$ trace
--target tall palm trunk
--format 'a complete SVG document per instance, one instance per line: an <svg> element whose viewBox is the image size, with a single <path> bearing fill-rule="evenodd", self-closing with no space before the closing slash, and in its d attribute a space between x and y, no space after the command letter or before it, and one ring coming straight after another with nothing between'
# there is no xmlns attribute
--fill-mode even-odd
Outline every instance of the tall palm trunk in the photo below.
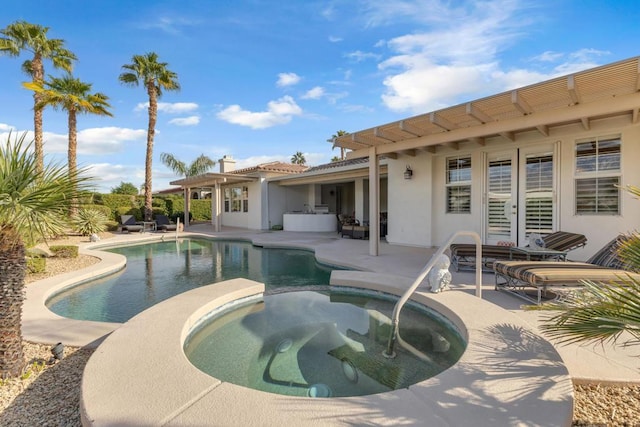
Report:
<svg viewBox="0 0 640 427"><path fill-rule="evenodd" d="M77 175L77 117L75 109L69 107L68 116L68 129L69 133L68 138L68 170L70 178ZM77 198L72 198L70 206L69 213L72 217L77 214L78 207L77 206L78 202Z"/></svg>
<svg viewBox="0 0 640 427"><path fill-rule="evenodd" d="M42 99L42 94L34 91L34 151L36 159L36 166L37 172L41 172L43 169L44 160L43 139L43 108L39 106ZM32 61L32 66L33 80L35 83L42 84L44 80L44 69L42 59L40 55L36 53Z"/></svg>
<svg viewBox="0 0 640 427"><path fill-rule="evenodd" d="M24 281L26 270L25 248L18 233L11 226L4 226L0 231L0 284L0 313L4 314L0 318L0 378L14 377L20 375L25 365L22 345L21 322L22 307L24 298Z"/></svg>
<svg viewBox="0 0 640 427"><path fill-rule="evenodd" d="M147 90L149 98L149 116L147 138L147 144L145 168L145 220L149 222L152 218L152 163L153 147L155 131L155 127L157 119L157 93L154 81L150 80L147 84Z"/></svg>

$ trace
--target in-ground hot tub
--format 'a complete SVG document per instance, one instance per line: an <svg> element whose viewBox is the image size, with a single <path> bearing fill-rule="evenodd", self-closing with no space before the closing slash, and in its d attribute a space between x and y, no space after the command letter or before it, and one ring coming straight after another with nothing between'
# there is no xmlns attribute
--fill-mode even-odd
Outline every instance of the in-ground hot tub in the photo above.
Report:
<svg viewBox="0 0 640 427"><path fill-rule="evenodd" d="M239 306L223 307L205 318L188 337L185 346L185 355L196 367L218 379L253 389L292 396L327 397L355 396L381 393L404 388L436 375L454 364L461 357L466 344L456 327L443 316L431 309L417 304L410 304L402 310L399 326L401 339L394 358L386 357L385 352L391 329L391 316L397 298L390 295L340 287L318 287L312 290L282 292L250 300Z"/></svg>

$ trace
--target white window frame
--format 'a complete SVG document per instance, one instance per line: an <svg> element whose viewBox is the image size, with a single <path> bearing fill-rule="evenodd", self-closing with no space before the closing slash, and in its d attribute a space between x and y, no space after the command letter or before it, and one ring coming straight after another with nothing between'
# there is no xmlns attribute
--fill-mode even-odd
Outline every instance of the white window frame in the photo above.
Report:
<svg viewBox="0 0 640 427"><path fill-rule="evenodd" d="M233 187L226 187L224 190L224 213L248 213L248 186L235 186Z"/></svg>
<svg viewBox="0 0 640 427"><path fill-rule="evenodd" d="M445 158L445 214L471 214L472 176L472 170L473 164L472 157L469 153L468 155L451 156ZM450 192L455 189L467 189L468 197L468 208L462 209L452 210L450 200ZM469 176L466 180L459 176L452 180L451 171L456 171L449 168L450 162L457 160L468 160L469 164L468 171L469 169ZM461 168L457 170L463 170Z"/></svg>
<svg viewBox="0 0 640 427"><path fill-rule="evenodd" d="M584 215L589 216L597 215L604 216L617 216L621 214L622 206L621 190L618 188L616 192L617 203L617 210L600 210L598 200L600 193L597 192L597 181L600 179L617 179L617 185L621 185L622 169L622 138L620 134L614 134L581 139L576 140L574 146L574 211L575 215L580 216ZM618 165L617 169L600 169L600 165L603 155L600 154L600 142L615 140L617 139L619 143L618 157L617 159ZM582 144L588 143L595 144L595 150L593 170L580 170L579 164L578 147ZM592 204L594 209L590 211L580 208L581 202L589 196L579 195L579 181L596 180L596 192L594 196Z"/></svg>

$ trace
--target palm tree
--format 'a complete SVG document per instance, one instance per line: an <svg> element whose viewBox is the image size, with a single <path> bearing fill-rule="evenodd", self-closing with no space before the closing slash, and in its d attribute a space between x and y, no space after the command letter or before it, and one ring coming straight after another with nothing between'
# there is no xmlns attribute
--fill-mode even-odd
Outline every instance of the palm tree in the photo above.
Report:
<svg viewBox="0 0 640 427"><path fill-rule="evenodd" d="M298 151L291 157L291 163L300 165L304 165L306 164L306 160L304 155L303 153Z"/></svg>
<svg viewBox="0 0 640 427"><path fill-rule="evenodd" d="M126 71L118 76L121 83L132 86L137 86L141 83L145 87L149 99L148 120L147 145L145 167L145 181L144 185L145 199L145 220L151 220L152 212L152 160L155 129L157 118L157 103L162 94L162 90L179 90L180 88L177 78L177 74L171 71L167 68L168 64L163 62L158 62L158 54L151 52L144 55L133 55L131 64L126 64L121 67Z"/></svg>
<svg viewBox="0 0 640 427"><path fill-rule="evenodd" d="M54 67L71 72L73 61L77 59L72 52L63 47L65 41L61 39L47 39L48 28L37 24L32 24L25 21L16 21L0 31L0 53L16 57L23 52L33 53L32 59L25 61L22 66L23 71L29 75L35 84L42 84L44 79L44 69L43 60L50 59ZM43 146L43 115L41 105L41 94L34 91L34 147L38 170L42 170L44 157Z"/></svg>
<svg viewBox="0 0 640 427"><path fill-rule="evenodd" d="M65 166L53 164L38 169L35 153L30 151L31 144L24 144L26 133L19 138L9 135L5 144L0 147L0 327L0 378L14 377L21 374L25 364L22 348L21 320L26 264L25 248L51 236L61 234L65 229L67 218L66 214L70 199L77 197L80 191L88 190L88 179L80 175L86 171L81 169L74 175L69 175Z"/></svg>
<svg viewBox="0 0 640 427"><path fill-rule="evenodd" d="M341 136L348 135L348 132L347 132L343 130L338 130L335 134L334 133L329 141L335 143L335 139ZM345 150L343 147L339 147L341 151L340 160L344 160L345 158ZM335 146L331 148L335 148Z"/></svg>
<svg viewBox="0 0 640 427"><path fill-rule="evenodd" d="M41 95L40 102L37 108L43 108L50 105L55 109L61 109L67 111L68 115L68 169L70 177L75 175L77 170L77 113L89 113L99 115L113 116L108 110L111 106L107 101L108 97L101 93L90 93L92 86L68 74L64 77L58 78L49 76L50 80L43 85L35 82L23 84L26 87ZM72 202L70 212L72 216L76 213L77 206Z"/></svg>
<svg viewBox="0 0 640 427"><path fill-rule="evenodd" d="M161 153L161 161L176 174L188 177L200 175L205 173L211 169L216 165L216 162L203 154L202 154L188 165L182 161L179 160L171 154L167 153Z"/></svg>
<svg viewBox="0 0 640 427"><path fill-rule="evenodd" d="M584 291L569 295L560 302L544 304L533 309L560 311L543 319L542 330L562 343L593 342L604 342L609 341L623 345L640 344L640 281L628 275L623 284L584 282ZM640 271L640 233L632 232L626 236L618 249L618 254L630 269L636 272ZM629 186L625 189L637 198L640 198L640 187ZM620 343L619 338L625 332L629 333L630 338Z"/></svg>

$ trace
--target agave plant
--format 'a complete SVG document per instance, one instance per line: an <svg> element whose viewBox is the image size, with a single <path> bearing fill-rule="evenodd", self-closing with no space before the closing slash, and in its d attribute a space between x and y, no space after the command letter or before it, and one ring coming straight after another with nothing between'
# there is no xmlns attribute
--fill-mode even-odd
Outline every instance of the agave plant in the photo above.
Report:
<svg viewBox="0 0 640 427"><path fill-rule="evenodd" d="M103 212L95 209L87 209L81 208L74 216L71 221L74 230L84 236L100 233L106 230L109 219Z"/></svg>
<svg viewBox="0 0 640 427"><path fill-rule="evenodd" d="M560 343L597 342L612 342L622 345L640 345L640 281L628 274L622 283L598 283L584 281L584 291L569 294L559 302L548 303L534 308L542 310L553 310L555 313L542 319L542 330ZM636 232L631 233L622 241L617 253L631 271L640 271L640 233ZM626 191L635 196L640 198L640 187L627 186Z"/></svg>

